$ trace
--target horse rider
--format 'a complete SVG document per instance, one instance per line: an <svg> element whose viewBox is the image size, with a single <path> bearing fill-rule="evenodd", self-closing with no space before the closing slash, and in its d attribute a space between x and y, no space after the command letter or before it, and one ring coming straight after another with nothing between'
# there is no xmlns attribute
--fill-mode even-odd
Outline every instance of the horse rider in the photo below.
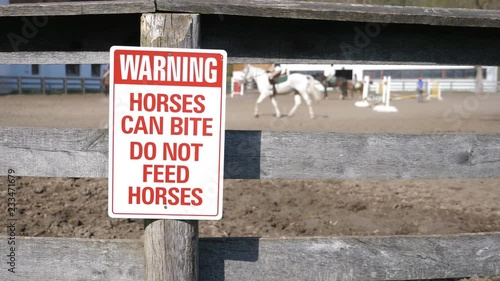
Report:
<svg viewBox="0 0 500 281"><path fill-rule="evenodd" d="M332 79L336 79L335 75L336 71L335 72L334 64L331 64L330 67L326 68L324 71L324 75L327 81L330 81ZM331 84L335 83L335 81L331 81L334 82Z"/></svg>
<svg viewBox="0 0 500 281"><path fill-rule="evenodd" d="M336 78L335 74L336 72L334 66L334 64L332 64L327 68L325 69L323 74L326 81L328 83L332 85L334 85L336 82ZM324 99L328 99L328 96L326 86L325 88L324 95Z"/></svg>
<svg viewBox="0 0 500 281"><path fill-rule="evenodd" d="M360 90L362 86L362 82L357 80L357 74L354 74L353 81L353 91Z"/></svg>
<svg viewBox="0 0 500 281"><path fill-rule="evenodd" d="M419 77L417 83L417 101L419 102L423 102L423 101L424 83L422 77Z"/></svg>
<svg viewBox="0 0 500 281"><path fill-rule="evenodd" d="M281 75L285 73L285 69L280 66L282 65L278 64L272 64L268 70L267 71L269 80L273 88L273 96L276 95L276 85L277 81L280 76Z"/></svg>

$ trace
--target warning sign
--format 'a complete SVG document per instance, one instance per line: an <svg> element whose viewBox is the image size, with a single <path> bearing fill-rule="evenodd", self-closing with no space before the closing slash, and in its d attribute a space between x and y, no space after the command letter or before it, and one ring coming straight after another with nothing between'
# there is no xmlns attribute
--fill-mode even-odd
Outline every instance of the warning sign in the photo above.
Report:
<svg viewBox="0 0 500 281"><path fill-rule="evenodd" d="M109 119L110 128L109 155L109 199L108 212L110 217L121 218L142 218L216 220L222 218L222 201L226 80L226 66L227 56L225 51L212 50L160 48L116 47L111 48L110 110Z"/></svg>

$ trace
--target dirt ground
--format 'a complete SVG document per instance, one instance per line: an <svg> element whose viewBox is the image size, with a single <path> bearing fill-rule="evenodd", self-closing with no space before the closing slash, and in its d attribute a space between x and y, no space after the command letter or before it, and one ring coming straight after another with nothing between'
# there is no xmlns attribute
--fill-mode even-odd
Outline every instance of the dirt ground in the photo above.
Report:
<svg viewBox="0 0 500 281"><path fill-rule="evenodd" d="M443 234L500 231L500 179L470 179L466 180L418 180L364 181L342 180L314 181L260 180L224 180L224 215L221 221L200 221L200 237L241 236L276 237L374 235ZM260 109L260 118L253 118L253 111L256 94L251 91L242 96L227 99L227 116L226 129L251 130L304 131L409 133L465 133L500 134L500 94L477 97L469 93L444 93L444 101L431 101L419 104L413 99L392 101L399 113L378 113L366 108L356 108L352 100L338 101L338 93L330 93L330 99L313 104L317 118L309 119L305 104L301 105L295 117L275 118L269 100L265 100ZM139 238L143 232L143 220L123 219L110 219L107 214L107 179L20 177L17 182L17 195L20 236L33 236L107 238ZM12 96L0 96L0 126L100 128L106 126L108 115L108 101L102 94L87 95L45 96L38 95ZM284 114L292 107L293 96L280 96L277 101ZM5 212L0 212L0 226L5 227ZM7 200L0 200L0 209L6 210ZM4 188L0 193L0 198L7 198ZM0 181L7 182L4 176Z"/></svg>

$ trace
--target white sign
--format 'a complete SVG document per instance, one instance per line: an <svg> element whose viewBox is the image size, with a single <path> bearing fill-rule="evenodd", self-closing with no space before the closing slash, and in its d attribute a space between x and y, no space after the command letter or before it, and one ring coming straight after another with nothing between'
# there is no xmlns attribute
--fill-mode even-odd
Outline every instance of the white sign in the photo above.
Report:
<svg viewBox="0 0 500 281"><path fill-rule="evenodd" d="M110 82L110 107L109 122L110 126L109 157L109 185L108 212L110 217L119 218L143 218L201 220L217 220L222 217L226 79L226 69L227 55L225 51L216 50L130 47L111 47Z"/></svg>

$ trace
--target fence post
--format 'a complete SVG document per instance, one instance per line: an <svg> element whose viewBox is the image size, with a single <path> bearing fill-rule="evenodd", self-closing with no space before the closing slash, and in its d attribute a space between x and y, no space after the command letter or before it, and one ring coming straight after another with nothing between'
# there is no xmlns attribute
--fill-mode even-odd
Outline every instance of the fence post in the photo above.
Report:
<svg viewBox="0 0 500 281"><path fill-rule="evenodd" d="M391 76L388 76L387 78L386 93L385 100L386 98L385 105L387 107L391 106L390 105L391 91Z"/></svg>
<svg viewBox="0 0 500 281"><path fill-rule="evenodd" d="M63 79L63 90L64 94L67 94L68 93L67 84L67 79L65 76Z"/></svg>
<svg viewBox="0 0 500 281"><path fill-rule="evenodd" d="M42 94L46 95L44 94L46 94L45 87L45 78L43 77L40 78L41 88Z"/></svg>
<svg viewBox="0 0 500 281"><path fill-rule="evenodd" d="M482 67L480 66L476 66L475 69L476 69L475 86L475 93L478 94L482 94L484 89L483 84L483 76Z"/></svg>
<svg viewBox="0 0 500 281"><path fill-rule="evenodd" d="M18 90L18 94L22 94L22 79L19 75L17 78Z"/></svg>
<svg viewBox="0 0 500 281"><path fill-rule="evenodd" d="M168 220L144 220L145 231L144 238L145 264L145 281L168 281L172 280L187 281L198 281L198 221ZM141 46L149 47L199 48L199 34L200 18L198 14L182 14L157 13L153 14L143 14L141 18Z"/></svg>
<svg viewBox="0 0 500 281"><path fill-rule="evenodd" d="M82 93L85 94L85 78L80 78L80 86L82 89Z"/></svg>

